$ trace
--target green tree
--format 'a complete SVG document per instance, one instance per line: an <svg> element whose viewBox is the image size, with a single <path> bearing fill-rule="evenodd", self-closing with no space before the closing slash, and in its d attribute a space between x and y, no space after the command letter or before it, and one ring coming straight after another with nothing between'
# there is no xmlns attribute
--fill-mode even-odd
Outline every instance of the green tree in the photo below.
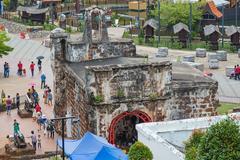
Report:
<svg viewBox="0 0 240 160"><path fill-rule="evenodd" d="M216 124L211 126L207 131L205 135L203 136L198 149L198 155L197 160L239 160L240 158L240 129L238 125L234 121L230 119L226 119L226 120L221 121Z"/></svg>
<svg viewBox="0 0 240 160"><path fill-rule="evenodd" d="M5 32L0 32L0 57L2 57L2 55L7 55L9 51L12 51L14 49L10 47L5 44L5 42L9 41L10 40L7 36Z"/></svg>
<svg viewBox="0 0 240 160"><path fill-rule="evenodd" d="M180 2L174 3L166 1L165 2L161 2L160 17L161 21L160 19L161 26L165 26L165 27L169 28L176 24L180 22L184 23L188 25L189 23L189 13L190 7L189 3L184 3ZM205 3L206 2L197 2L192 4L192 25L195 29L197 27L197 23L201 20L203 13L203 7ZM153 17L157 18L158 16L158 9L157 6L152 14L155 16Z"/></svg>
<svg viewBox="0 0 240 160"><path fill-rule="evenodd" d="M191 136L185 143L185 160L197 160L197 155L198 147L200 143L203 136L204 136L204 132L200 130L194 130Z"/></svg>
<svg viewBox="0 0 240 160"><path fill-rule="evenodd" d="M4 8L8 10L9 9L10 1L11 0L3 0Z"/></svg>
<svg viewBox="0 0 240 160"><path fill-rule="evenodd" d="M142 143L138 141L136 142L130 147L128 155L129 156L129 160L152 160L153 158L152 152L151 152L149 148Z"/></svg>

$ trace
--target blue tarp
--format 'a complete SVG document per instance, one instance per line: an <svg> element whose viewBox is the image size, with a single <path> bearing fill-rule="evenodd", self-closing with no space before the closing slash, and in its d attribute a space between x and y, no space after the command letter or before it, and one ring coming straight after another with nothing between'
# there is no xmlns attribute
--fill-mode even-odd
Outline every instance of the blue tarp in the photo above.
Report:
<svg viewBox="0 0 240 160"><path fill-rule="evenodd" d="M78 140L65 140L65 155L69 157L70 160L128 160L127 155L126 155L119 149L112 145L107 142L107 140L101 137L95 135L89 132L85 133L85 134L82 139ZM57 143L59 147L62 148L62 140L58 138Z"/></svg>

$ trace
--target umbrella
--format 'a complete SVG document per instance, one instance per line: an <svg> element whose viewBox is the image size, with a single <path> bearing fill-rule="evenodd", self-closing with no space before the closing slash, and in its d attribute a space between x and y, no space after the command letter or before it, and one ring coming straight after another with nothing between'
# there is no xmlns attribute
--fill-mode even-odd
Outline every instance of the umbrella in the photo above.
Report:
<svg viewBox="0 0 240 160"><path fill-rule="evenodd" d="M27 84L30 86L36 86L36 83L32 82Z"/></svg>
<svg viewBox="0 0 240 160"><path fill-rule="evenodd" d="M35 58L37 59L44 59L44 56L39 56L37 57Z"/></svg>

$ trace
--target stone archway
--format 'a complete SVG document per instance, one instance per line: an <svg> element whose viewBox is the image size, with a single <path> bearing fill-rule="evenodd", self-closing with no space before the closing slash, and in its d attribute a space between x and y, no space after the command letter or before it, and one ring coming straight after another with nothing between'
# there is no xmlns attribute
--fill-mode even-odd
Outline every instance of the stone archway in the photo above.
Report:
<svg viewBox="0 0 240 160"><path fill-rule="evenodd" d="M130 116L134 116L140 119L143 123L146 122L150 122L152 121L149 115L144 112L137 110L130 112L127 111L120 114L113 119L111 123L108 131L109 133L108 139L109 143L114 144L115 144L116 134L115 136L115 131L116 127L120 121L124 119L125 117Z"/></svg>

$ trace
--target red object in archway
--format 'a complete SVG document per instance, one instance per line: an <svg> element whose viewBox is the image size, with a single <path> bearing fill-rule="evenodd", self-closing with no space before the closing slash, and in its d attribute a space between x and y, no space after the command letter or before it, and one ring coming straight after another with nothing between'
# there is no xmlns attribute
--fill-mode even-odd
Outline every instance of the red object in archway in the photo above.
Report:
<svg viewBox="0 0 240 160"><path fill-rule="evenodd" d="M135 116L142 120L144 122L150 122L152 121L150 117L151 116L149 116L145 113L141 111L137 110L130 112L124 112L119 115L113 119L109 128L109 135L108 139L109 143L114 144L115 144L115 128L119 121L125 117L130 115Z"/></svg>

